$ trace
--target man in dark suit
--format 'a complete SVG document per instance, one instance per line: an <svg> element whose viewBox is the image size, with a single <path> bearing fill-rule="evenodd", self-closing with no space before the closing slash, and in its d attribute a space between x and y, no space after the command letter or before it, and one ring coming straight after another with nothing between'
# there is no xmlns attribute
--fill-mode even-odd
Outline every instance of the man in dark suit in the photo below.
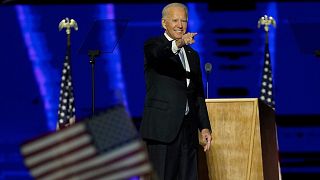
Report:
<svg viewBox="0 0 320 180"><path fill-rule="evenodd" d="M198 138L198 128L200 131L204 144L204 152L210 148L211 140L211 129L204 97L201 68L200 70L200 61L198 53L189 46L195 42L194 37L198 33L186 33L188 17L188 11L185 5L178 3L172 3L163 8L162 15L162 25L165 30L164 35L147 40L144 45L145 61L146 96L141 130L142 137L146 142L151 162L152 162L156 173L161 180L180 180L197 179L197 148L199 143Z"/></svg>

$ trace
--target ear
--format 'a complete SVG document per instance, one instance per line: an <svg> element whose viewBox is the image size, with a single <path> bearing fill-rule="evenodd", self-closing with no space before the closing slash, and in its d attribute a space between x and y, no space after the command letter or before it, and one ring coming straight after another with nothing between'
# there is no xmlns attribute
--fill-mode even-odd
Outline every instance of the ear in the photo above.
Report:
<svg viewBox="0 0 320 180"><path fill-rule="evenodd" d="M161 22L162 23L162 27L166 30L166 26L165 21L163 18Z"/></svg>

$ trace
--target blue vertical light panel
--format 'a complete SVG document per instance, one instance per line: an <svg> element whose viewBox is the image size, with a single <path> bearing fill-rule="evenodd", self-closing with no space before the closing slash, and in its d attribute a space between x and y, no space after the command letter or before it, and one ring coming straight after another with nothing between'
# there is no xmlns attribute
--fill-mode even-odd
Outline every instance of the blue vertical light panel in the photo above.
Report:
<svg viewBox="0 0 320 180"><path fill-rule="evenodd" d="M39 19L36 14L32 11L32 7L28 5L15 5L18 21L20 24L21 30L24 40L24 42L28 52L29 60L32 62L34 75L39 87L42 98L43 105L46 112L47 120L47 125L48 129L53 130L56 128L57 110L58 103L58 99L53 96L54 92L58 92L58 89L51 86L56 77L59 77L58 73L49 67L51 56L50 51L47 49L46 40L44 37L42 32L37 29L39 25Z"/></svg>
<svg viewBox="0 0 320 180"><path fill-rule="evenodd" d="M118 44L120 37L118 33L117 25L118 21L115 16L115 5L110 3L111 4L107 4L99 5L99 17L102 19L106 19L109 24L107 25L109 26L108 33L103 34L102 38L106 42L105 45L110 46L104 49L111 49L109 47L116 46L112 52L108 52L106 55L107 59L105 68L108 79L108 89L112 90L113 94L109 94L112 98L112 104L121 104L125 105L125 106L128 111L127 101L124 82L123 77L121 61L121 53L119 47L118 49Z"/></svg>
<svg viewBox="0 0 320 180"><path fill-rule="evenodd" d="M276 91L276 80L275 76L276 68L276 55L275 57L276 51L276 31L277 29L273 27L270 27L269 32L269 44L271 63L272 69L273 87L275 93ZM269 3L267 9L268 7L267 12L268 16L272 16L275 19L276 23L278 19L277 12L277 3L273 2L271 3ZM276 105L276 96L274 96L275 100L275 107Z"/></svg>
<svg viewBox="0 0 320 180"><path fill-rule="evenodd" d="M203 59L201 58L203 50L203 46L202 48L201 43L203 41L204 37L205 36L200 33L197 32L200 32L201 31L202 21L198 14L197 9L197 3L189 3L187 4L188 8L188 17L189 15L188 22L188 28L187 32L196 32L198 33L195 37L195 41L197 41L191 46L199 53L200 59L200 64L201 70L204 66L203 65ZM205 72L202 69L202 77L204 77L204 80L206 80ZM203 84L205 88L205 82L206 81L203 81L204 84Z"/></svg>

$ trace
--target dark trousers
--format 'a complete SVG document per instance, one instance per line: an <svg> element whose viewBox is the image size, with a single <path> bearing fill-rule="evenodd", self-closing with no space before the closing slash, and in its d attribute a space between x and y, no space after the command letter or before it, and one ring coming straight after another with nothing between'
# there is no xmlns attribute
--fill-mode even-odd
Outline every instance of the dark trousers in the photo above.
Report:
<svg viewBox="0 0 320 180"><path fill-rule="evenodd" d="M168 144L155 141L146 140L149 156L159 180L198 180L197 163L197 153L198 141L194 141L198 136L197 132L197 128L195 128L188 116L185 116L184 121L178 134L174 141Z"/></svg>

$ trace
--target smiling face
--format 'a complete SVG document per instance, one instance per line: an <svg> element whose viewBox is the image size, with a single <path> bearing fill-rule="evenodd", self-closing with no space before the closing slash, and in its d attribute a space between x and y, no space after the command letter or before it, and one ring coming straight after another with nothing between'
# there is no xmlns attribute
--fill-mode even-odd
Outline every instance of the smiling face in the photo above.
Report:
<svg viewBox="0 0 320 180"><path fill-rule="evenodd" d="M187 23L188 17L187 19L187 14L184 8L180 7L176 7L172 6L174 7L169 7L166 12L166 16L162 18L162 25L164 29L165 29L168 36L175 40L177 39L181 39L183 34L187 33L186 32L187 27Z"/></svg>

